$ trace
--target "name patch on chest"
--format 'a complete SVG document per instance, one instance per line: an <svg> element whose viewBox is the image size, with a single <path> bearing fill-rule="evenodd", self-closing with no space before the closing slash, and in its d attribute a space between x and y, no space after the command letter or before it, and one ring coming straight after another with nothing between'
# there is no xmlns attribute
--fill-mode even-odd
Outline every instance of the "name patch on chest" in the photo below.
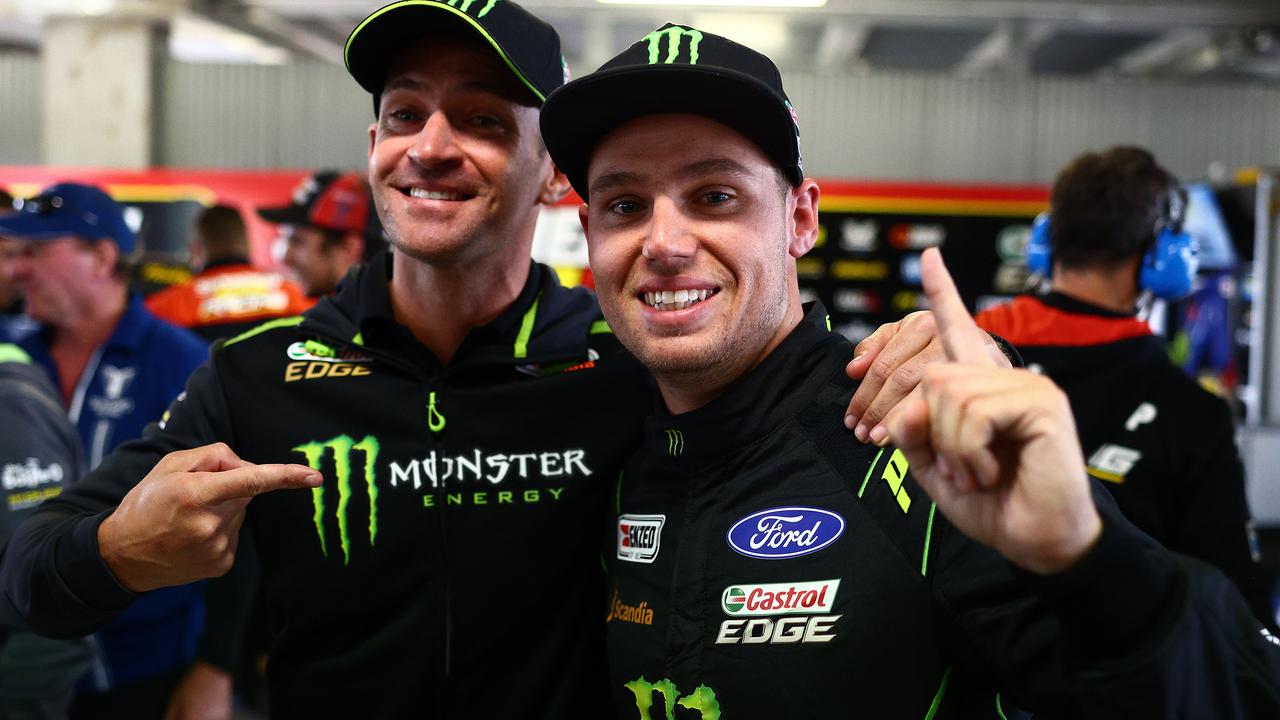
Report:
<svg viewBox="0 0 1280 720"><path fill-rule="evenodd" d="M617 558L628 562L651 563L656 559L659 550L662 530L665 520L665 515L641 515L625 514L618 517L617 550Z"/></svg>

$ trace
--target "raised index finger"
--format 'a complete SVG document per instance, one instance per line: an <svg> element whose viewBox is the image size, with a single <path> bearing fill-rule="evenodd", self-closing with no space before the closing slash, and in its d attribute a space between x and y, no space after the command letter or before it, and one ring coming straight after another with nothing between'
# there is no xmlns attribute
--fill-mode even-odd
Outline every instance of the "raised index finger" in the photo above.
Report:
<svg viewBox="0 0 1280 720"><path fill-rule="evenodd" d="M206 474L206 478L202 483L202 496L207 506L236 500L249 499L264 493L283 489L300 489L317 487L323 482L320 474L310 467L293 464L267 464L259 465L247 464L239 468Z"/></svg>
<svg viewBox="0 0 1280 720"><path fill-rule="evenodd" d="M935 248L929 248L923 254L921 260L922 283L936 321L938 332L948 360L969 364L990 365L994 363L985 350L985 339L966 309L953 281L943 262L939 251Z"/></svg>

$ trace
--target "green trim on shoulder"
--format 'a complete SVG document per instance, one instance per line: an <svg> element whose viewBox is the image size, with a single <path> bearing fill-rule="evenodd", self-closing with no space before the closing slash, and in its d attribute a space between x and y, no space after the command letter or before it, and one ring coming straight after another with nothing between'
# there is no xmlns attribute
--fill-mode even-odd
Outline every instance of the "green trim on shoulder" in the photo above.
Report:
<svg viewBox="0 0 1280 720"><path fill-rule="evenodd" d="M17 345L9 343L0 343L0 362L5 362L25 364L31 364L32 360L28 353Z"/></svg>
<svg viewBox="0 0 1280 720"><path fill-rule="evenodd" d="M948 667L943 676L940 686L926 715L924 720L932 720L935 716L941 704L944 695L949 683L949 679L952 668Z"/></svg>
<svg viewBox="0 0 1280 720"><path fill-rule="evenodd" d="M357 332L356 334L352 339L352 343L357 346L364 346L364 340L361 332Z"/></svg>
<svg viewBox="0 0 1280 720"><path fill-rule="evenodd" d="M528 345L534 326L541 294L540 292L522 318L520 328L514 344L514 357L521 359L526 358L528 353Z"/></svg>
<svg viewBox="0 0 1280 720"><path fill-rule="evenodd" d="M290 317L277 319L269 321L247 331L224 342L223 347L227 347L276 328L297 326L303 322L303 316L299 315Z"/></svg>
<svg viewBox="0 0 1280 720"><path fill-rule="evenodd" d="M867 471L861 486L858 491L857 495L860 499L862 497L868 484L870 478L882 455L883 455L885 448L881 448L874 458Z"/></svg>
<svg viewBox="0 0 1280 720"><path fill-rule="evenodd" d="M932 527L937 507L935 503L931 503L931 507L928 518L922 556L921 570L922 576L927 576L928 555L931 544Z"/></svg>
<svg viewBox="0 0 1280 720"><path fill-rule="evenodd" d="M613 334L612 328L606 320L599 320L592 323L589 330L589 335L604 334Z"/></svg>
<svg viewBox="0 0 1280 720"><path fill-rule="evenodd" d="M996 705L996 709L998 716L1000 720L1008 720L1003 710L1002 705L1002 701L1000 693L997 692L995 697Z"/></svg>

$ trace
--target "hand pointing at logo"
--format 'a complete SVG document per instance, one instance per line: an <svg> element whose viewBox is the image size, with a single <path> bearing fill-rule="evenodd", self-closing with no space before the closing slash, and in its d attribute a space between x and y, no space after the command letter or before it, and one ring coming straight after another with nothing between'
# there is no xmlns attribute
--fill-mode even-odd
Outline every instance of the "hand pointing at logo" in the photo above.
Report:
<svg viewBox="0 0 1280 720"><path fill-rule="evenodd" d="M283 464L257 465L241 460L224 444L220 443L166 455L139 484L132 488L112 514L98 528L99 554L120 583L135 593L223 575L232 566L246 506L257 495L281 489L319 487L323 478L310 467Z"/></svg>
<svg viewBox="0 0 1280 720"><path fill-rule="evenodd" d="M1063 571L1083 556L1101 534L1101 521L1093 501L1068 400L1051 381L1030 371L999 368L985 348L986 340L966 310L936 248L922 255L922 281L935 315L947 361L926 367L922 381L923 395L905 402L887 421L891 440L905 453L915 477L951 522L966 535L997 550L1012 562L1032 572L1047 573Z"/></svg>

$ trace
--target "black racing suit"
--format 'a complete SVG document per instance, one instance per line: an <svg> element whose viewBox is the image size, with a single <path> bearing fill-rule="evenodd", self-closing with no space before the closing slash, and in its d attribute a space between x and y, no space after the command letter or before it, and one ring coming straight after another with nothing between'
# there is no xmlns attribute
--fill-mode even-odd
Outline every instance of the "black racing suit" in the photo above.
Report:
<svg viewBox="0 0 1280 720"><path fill-rule="evenodd" d="M561 288L550 268L535 264L517 301L491 324L473 329L446 367L394 320L388 294L389 258L349 277L340 292L298 318L274 321L216 347L156 431L118 451L84 482L40 510L5 557L4 589L41 631L65 635L88 632L125 607L134 596L118 585L98 555L95 530L114 505L166 452L221 441L246 460L261 463L310 463L326 478L321 490L272 492L254 499L246 511L275 632L267 673L273 718L522 718L597 717L608 704L601 605L606 588L598 551L598 528L624 456L640 442L639 419L653 406L652 391L639 365L616 344L588 291Z"/></svg>
<svg viewBox="0 0 1280 720"><path fill-rule="evenodd" d="M1001 335L1017 346L1028 365L1053 379L1069 397L1091 475L1103 481L1127 519L1168 548L1218 566L1240 587L1257 616L1274 629L1269 589L1259 566L1246 494L1243 465L1234 442L1233 422L1227 406L1170 363L1162 342L1143 321L1088 304L1057 292L1041 297L1024 296L981 313L976 320L987 330Z"/></svg>
<svg viewBox="0 0 1280 720"><path fill-rule="evenodd" d="M1173 556L1126 523L1100 489L1094 489L1105 527L1100 541L1076 566L1061 575L1041 577L1019 571L999 555L958 533L914 481L900 452L856 443L840 422L854 386L844 373L853 346L830 331L819 305L764 362L706 406L682 415L650 418L645 448L627 464L620 481L609 558L612 587L607 626L613 692L621 718L998 718L1013 704L1049 717L1173 718L1280 717L1280 649L1252 616L1232 585L1210 567Z"/></svg>

